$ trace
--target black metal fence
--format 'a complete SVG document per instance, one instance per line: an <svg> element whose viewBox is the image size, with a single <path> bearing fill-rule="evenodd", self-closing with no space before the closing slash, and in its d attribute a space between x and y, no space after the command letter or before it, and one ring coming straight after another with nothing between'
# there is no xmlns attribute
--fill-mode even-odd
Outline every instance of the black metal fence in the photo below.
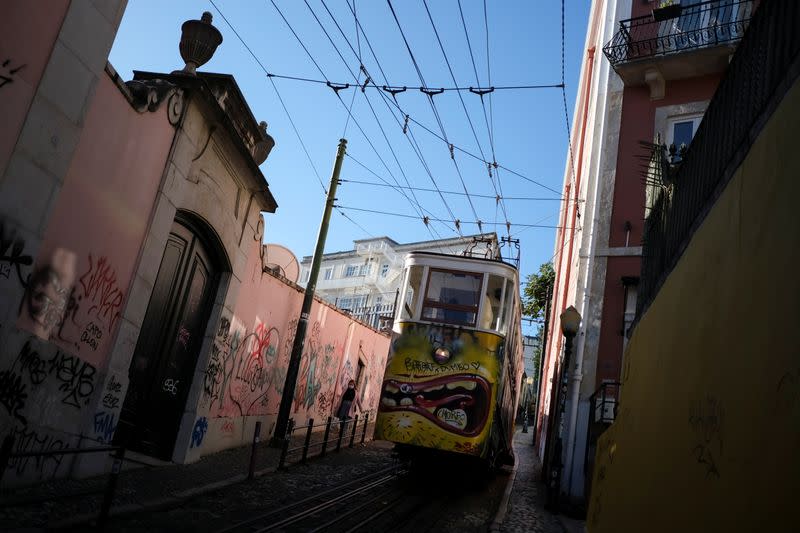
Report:
<svg viewBox="0 0 800 533"><path fill-rule="evenodd" d="M54 450L42 452L12 452L15 442L14 435L7 435L0 446L0 482L7 469L11 459L26 458L34 458L38 459L51 456L78 455L97 453L113 453L114 461L108 478L96 524L97 529L103 530L107 522L112 504L118 480L125 454L125 448L121 446L103 446L84 448L73 448Z"/></svg>
<svg viewBox="0 0 800 533"><path fill-rule="evenodd" d="M620 21L618 31L603 50L613 67L628 61L708 46L714 46L741 39L750 22L754 4L753 0L714 0L683 6L676 4L663 10L655 10L653 15L647 15Z"/></svg>
<svg viewBox="0 0 800 533"><path fill-rule="evenodd" d="M797 64L800 54L800 1L764 0L756 12L749 29L738 48L710 104L691 144L681 158L680 166L668 172L670 184L658 192L646 218L644 227L642 273L637 302L637 320L642 315L677 262L691 237L744 158L764 119L793 81L786 74L794 69L792 76L797 77Z"/></svg>
<svg viewBox="0 0 800 533"><path fill-rule="evenodd" d="M370 427L370 413L366 413L360 421L358 415L351 419L336 419L329 416L325 423L315 425L314 419L310 419L305 426L295 426L294 421L290 420L284 440L278 467L283 470L289 463L305 463L310 455L324 457L330 448L338 452L343 445L352 448L358 439L362 445L365 441Z"/></svg>

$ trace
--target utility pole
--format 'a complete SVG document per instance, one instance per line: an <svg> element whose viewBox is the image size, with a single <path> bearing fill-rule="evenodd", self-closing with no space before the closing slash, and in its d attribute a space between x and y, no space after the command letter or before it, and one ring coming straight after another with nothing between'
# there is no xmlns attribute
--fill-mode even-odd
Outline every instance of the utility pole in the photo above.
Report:
<svg viewBox="0 0 800 533"><path fill-rule="evenodd" d="M283 442L286 432L297 380L308 323L329 225L330 217L335 200L335 194L339 181L339 176L347 143L346 139L340 139L330 183L323 215L318 234L317 241L307 285L293 343L276 424L272 440L272 445L279 445Z"/></svg>

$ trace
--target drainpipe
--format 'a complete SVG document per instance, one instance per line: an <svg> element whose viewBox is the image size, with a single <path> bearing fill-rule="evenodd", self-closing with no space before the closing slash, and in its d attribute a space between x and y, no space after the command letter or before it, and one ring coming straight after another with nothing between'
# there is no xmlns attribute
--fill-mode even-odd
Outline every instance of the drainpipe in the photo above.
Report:
<svg viewBox="0 0 800 533"><path fill-rule="evenodd" d="M572 387L569 398L570 409L567 430L567 442L564 478L567 482L567 494L570 495L571 479L573 467L574 451L576 437L575 432L576 427L580 386L582 379L583 347L585 343L585 335L586 325L589 321L586 315L586 302L591 281L591 274L587 263L587 291L581 304L583 315L586 319L584 323L584 330L580 340L580 350L576 350L575 365L572 377ZM592 86L595 46L587 49L588 61L588 67L586 91L584 98L581 139L579 151L578 171L576 180L578 184L575 190L575 207L573 213L573 226L572 231L574 236L575 214L577 210L578 193L581 176L589 104ZM596 204L599 187L599 182L595 187L595 203L592 209L597 212ZM590 238L590 250L592 250L595 231L594 226ZM570 242L569 256L571 261L573 238ZM568 372L567 367L563 371Z"/></svg>
<svg viewBox="0 0 800 533"><path fill-rule="evenodd" d="M567 308L567 295L569 291L569 277L572 266L572 253L575 243L575 225L578 213L578 200L581 188L581 176L583 169L583 152L586 141L586 124L589 112L589 99L592 89L592 75L594 71L594 45L587 50L588 71L586 78L586 92L583 98L583 116L581 120L581 141L578 148L578 166L575 176L575 184L572 211L572 221L570 225L569 248L567 255L567 268L564 280L566 286L561 303L562 310ZM583 362L581 358L576 357L576 375L582 366ZM568 461L566 465L566 476L570 476L572 472L572 463ZM572 418L572 413L574 405L570 405L570 421L573 431L575 422ZM564 368L561 372L568 372L570 368ZM559 353L562 346L559 338ZM565 457L569 458L569 454Z"/></svg>

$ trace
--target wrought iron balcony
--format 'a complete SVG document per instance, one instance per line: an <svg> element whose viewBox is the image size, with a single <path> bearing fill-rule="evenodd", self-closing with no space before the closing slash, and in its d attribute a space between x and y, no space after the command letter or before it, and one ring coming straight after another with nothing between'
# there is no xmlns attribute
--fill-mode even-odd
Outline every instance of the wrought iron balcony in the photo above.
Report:
<svg viewBox="0 0 800 533"><path fill-rule="evenodd" d="M631 62L672 55L687 51L733 44L742 37L749 24L753 9L754 0L715 0L690 4L685 0L681 4L671 5L668 12L662 12L663 19L655 9L653 14L620 21L620 29L603 50L613 67L619 72L619 67Z"/></svg>

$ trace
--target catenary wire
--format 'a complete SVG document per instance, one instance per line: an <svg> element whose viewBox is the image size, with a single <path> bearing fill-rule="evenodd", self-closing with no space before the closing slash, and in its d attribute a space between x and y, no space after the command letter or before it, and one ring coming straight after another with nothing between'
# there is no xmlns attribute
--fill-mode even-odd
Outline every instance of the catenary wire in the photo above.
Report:
<svg viewBox="0 0 800 533"><path fill-rule="evenodd" d="M438 185L431 171L413 134L410 130L406 130L411 137L407 136L412 149L419 159L426 171L434 187L438 190ZM326 4L324 0L321 0L321 2L352 52L357 55L355 50L333 14ZM360 22L357 23L375 61L377 63L385 82L388 84L388 79L378 60L373 48ZM402 127L399 120L393 112L386 98L385 94L379 93L396 122ZM443 195L439 194L440 198L453 219L456 219L449 205L445 200ZM362 61L361 67L365 72L367 76L371 76ZM379 120L373 109L373 113L377 122L381 128ZM461 234L460 230L456 224L456 231ZM369 103L369 100L365 93L365 97ZM407 185L410 185L406 176ZM351 9L355 18L355 12ZM399 161L396 163L400 166ZM388 138L387 139L387 143L389 143ZM396 104L396 98L394 103ZM401 113L403 112L401 108Z"/></svg>
<svg viewBox="0 0 800 533"><path fill-rule="evenodd" d="M335 203L335 207L345 210L365 212L376 214L412 219L418 219L418 215L412 215L408 214L391 212L379 210L340 205ZM550 225L526 224L514 223L511 225L527 228L560 229L560 226ZM498 223L475 221L471 221L461 220L460 224L483 225L505 226L505 223L496 222ZM430 221L449 222L454 222L449 220L431 218Z"/></svg>
<svg viewBox="0 0 800 533"><path fill-rule="evenodd" d="M405 172L380 121L368 97L364 94L367 103L390 151L407 185L411 186ZM303 0L314 18L324 33L349 72L355 78L357 84L360 78L356 76L350 68L341 52L307 0ZM347 38L343 30L323 0L322 3L335 25L347 42L354 54L358 55ZM412 190L412 195L417 205L417 210L422 216L422 207ZM360 62L359 77L362 70L369 79L369 73ZM384 164L392 177L398 186L400 185L397 180L385 164ZM431 228L428 226L428 231L433 235ZM353 10L354 18L357 16ZM367 135L361 130L365 136ZM437 231L437 238L439 236Z"/></svg>
<svg viewBox="0 0 800 533"><path fill-rule="evenodd" d="M308 49L291 24L277 5L274 0L270 0L271 3L289 29L318 70L324 79L328 80L328 77ZM347 106L339 94L335 92L336 96L340 103L349 114L353 122L359 130L378 158L392 177L397 181L386 163L380 155L375 146L358 121L347 108ZM417 208L410 199L402 190L397 190L413 205L411 206Z"/></svg>
<svg viewBox="0 0 800 533"><path fill-rule="evenodd" d="M457 85L456 78L442 41L426 0L423 0L423 4L432 27L449 72L454 84ZM475 129L474 125L463 98L460 93L457 93L462 107L479 151L482 158L486 159ZM504 215L505 221L508 222L508 215L504 203L502 203L502 197L498 191L492 178L490 173L490 180L495 191L495 196L500 198L501 207Z"/></svg>
<svg viewBox="0 0 800 533"><path fill-rule="evenodd" d="M502 197L503 200L528 201L560 201L564 200L560 198L540 197L511 196L507 197ZM396 187L390 184L351 179L341 179L342 182L381 187ZM404 186L396 186L405 189L423 192L437 192L437 190L428 188ZM473 197L491 199L496 199L496 195L490 194L470 193ZM454 191L440 190L444 194L457 195L462 196L466 194L459 191Z"/></svg>
<svg viewBox="0 0 800 533"><path fill-rule="evenodd" d="M442 119L436 106L432 95L428 93L428 102L436 119L445 142L450 146L451 152L451 157L458 176L463 188L470 207L475 218L479 220L480 218L477 213L471 198L469 195L462 173L454 156L452 156L453 145L449 141L447 137ZM414 55L404 31L390 0L387 0L391 12L413 64L422 84L427 85L425 81L420 67Z"/></svg>

